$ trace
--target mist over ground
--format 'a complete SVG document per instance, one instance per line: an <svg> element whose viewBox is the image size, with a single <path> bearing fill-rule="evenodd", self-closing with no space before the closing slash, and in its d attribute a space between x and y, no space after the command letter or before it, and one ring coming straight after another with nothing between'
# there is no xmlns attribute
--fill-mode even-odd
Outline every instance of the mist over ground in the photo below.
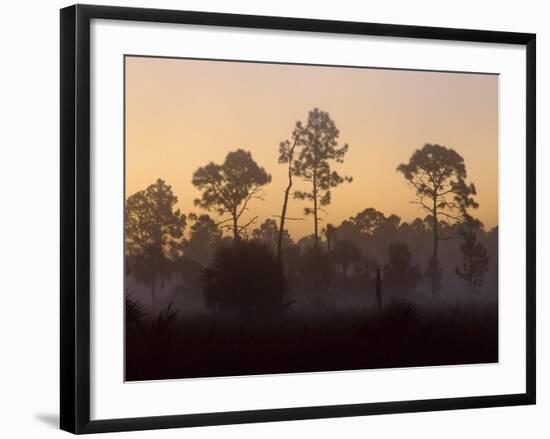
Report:
<svg viewBox="0 0 550 439"><path fill-rule="evenodd" d="M489 262L482 285L475 291L468 291L468 284L455 272L463 260L459 237L445 242L440 249L441 289L434 298L426 271L432 246L428 221L417 220L412 225L397 223L392 216L391 225L367 236L353 235L349 228L340 228L341 241L345 235L360 250L349 261L339 253L336 245L329 253L326 239L321 240L320 256L314 255L312 239L305 239L295 244L287 243L284 269L284 298L275 305L255 301L251 295L262 296L269 289L260 283L257 288L251 287L244 299L251 304L231 306L233 291L222 291L229 301L213 300L206 292L212 270L216 270L216 255L220 248L232 249L231 239L220 239L209 255L207 242L200 246L194 260L192 250L175 265L173 273L156 288L153 304L150 287L136 280L130 271L127 277L127 361L126 380L139 380L379 368L498 362L498 229L476 231L477 239L486 247ZM223 266L236 274L242 269L250 273L250 280L267 275L261 272L255 273L253 264L229 260ZM269 254L275 255L275 235L265 242L266 234L252 233L248 243L255 243ZM381 277L378 297L376 277L378 269ZM402 244L391 248L399 250L391 255L388 249L397 242ZM448 226L446 231L451 232L460 226ZM237 274L237 282L248 274Z"/></svg>

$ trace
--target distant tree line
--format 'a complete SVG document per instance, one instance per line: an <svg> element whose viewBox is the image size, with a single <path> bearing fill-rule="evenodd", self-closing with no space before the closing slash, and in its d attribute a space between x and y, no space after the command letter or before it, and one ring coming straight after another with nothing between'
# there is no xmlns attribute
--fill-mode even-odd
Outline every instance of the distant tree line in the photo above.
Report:
<svg viewBox="0 0 550 439"><path fill-rule="evenodd" d="M352 183L352 176L342 176L332 168L332 163L343 163L350 146L339 144L339 131L328 113L313 108L305 122L297 121L290 137L279 144L279 163L286 166L288 178L283 194L281 210L255 227L258 217L250 214L255 203L262 201L266 186L271 182L271 175L255 161L249 151L237 149L228 153L223 163L210 162L196 170L191 182L202 194L193 203L205 213L186 215L176 208L178 201L170 185L161 179L126 199L125 229L128 274L151 289L151 302L155 304L157 289L174 275L200 271L200 280L207 306L226 309L286 309L293 303L288 291L297 289L313 291L354 289L371 284L376 270L382 270L385 286L407 295L425 281L429 284L432 297L437 299L442 288L443 269L441 263L442 242L456 242L462 260L454 267L454 275L464 283L469 295L480 293L491 262L486 243L496 244L498 230L487 231L469 212L477 207L475 185L467 182L465 161L455 150L436 144L427 144L413 153L407 162L396 166L414 193L413 200L426 215L405 223L396 214L387 216L373 207L366 208L337 225L328 223L323 228L322 219L332 199L332 189L344 183ZM301 219L288 217L288 206L292 201L305 202L304 215L312 218L312 234L295 242L287 230L288 221ZM292 191L295 178L304 181L309 189ZM425 249L427 241L432 243L428 255L417 249Z"/></svg>

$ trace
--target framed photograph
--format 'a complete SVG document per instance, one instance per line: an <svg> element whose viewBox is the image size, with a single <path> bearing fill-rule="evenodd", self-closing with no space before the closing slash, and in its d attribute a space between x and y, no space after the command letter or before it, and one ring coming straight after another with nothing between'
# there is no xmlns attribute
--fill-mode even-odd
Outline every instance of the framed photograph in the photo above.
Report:
<svg viewBox="0 0 550 439"><path fill-rule="evenodd" d="M61 429L84 433L535 404L535 34L179 11L78 5L61 9Z"/></svg>

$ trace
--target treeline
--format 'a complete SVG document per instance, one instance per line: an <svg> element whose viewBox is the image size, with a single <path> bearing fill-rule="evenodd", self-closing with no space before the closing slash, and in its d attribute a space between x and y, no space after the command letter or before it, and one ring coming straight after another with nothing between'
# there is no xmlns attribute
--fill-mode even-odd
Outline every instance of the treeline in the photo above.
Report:
<svg viewBox="0 0 550 439"><path fill-rule="evenodd" d="M413 201L426 215L411 222L404 222L396 215L386 215L372 207L364 209L336 226L327 221L325 208L332 202L332 188L353 181L351 176L342 176L332 169L333 163L342 163L350 146L339 144L339 131L328 113L315 109L310 112L306 123L297 122L289 139L279 144L279 161L289 173L281 202L281 210L259 225L257 216L251 215L253 204L262 201L265 188L271 181L270 174L255 162L250 152L240 149L229 152L222 164L208 163L193 173L192 184L201 191L201 197L193 201L196 207L210 213L182 213L176 206L178 201L170 186L161 179L127 198L125 229L128 274L151 289L151 301L155 303L157 289L174 276L202 292L207 306L214 308L283 310L291 307L298 295L346 292L369 289L377 275L383 279L384 287L395 295L410 295L424 282L428 286L433 298L437 298L442 290L445 275L460 280L470 295L480 293L488 270L496 273L498 229L487 231L469 212L477 208L475 185L466 182L467 173L463 158L455 151L444 146L428 144L414 152L409 160L396 168L414 193ZM305 204L303 216L312 218L312 234L295 242L286 229L288 222L299 218L288 218L288 206L294 200ZM305 181L307 190L293 191L294 179Z"/></svg>

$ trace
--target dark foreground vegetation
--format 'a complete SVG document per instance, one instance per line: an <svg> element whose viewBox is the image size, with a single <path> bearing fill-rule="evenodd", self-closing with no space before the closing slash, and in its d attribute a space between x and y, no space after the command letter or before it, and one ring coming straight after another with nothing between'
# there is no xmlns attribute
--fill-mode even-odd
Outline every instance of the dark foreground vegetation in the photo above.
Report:
<svg viewBox="0 0 550 439"><path fill-rule="evenodd" d="M178 318L177 313L168 307L153 322L143 317L127 322L126 367L126 381L144 380L324 371L484 363L498 362L498 323L496 307L467 304L458 304L435 308L429 306L419 307L402 299L393 299L380 310L375 309L338 312L320 309L315 314L293 311L271 318L250 315L246 318L214 313Z"/></svg>

